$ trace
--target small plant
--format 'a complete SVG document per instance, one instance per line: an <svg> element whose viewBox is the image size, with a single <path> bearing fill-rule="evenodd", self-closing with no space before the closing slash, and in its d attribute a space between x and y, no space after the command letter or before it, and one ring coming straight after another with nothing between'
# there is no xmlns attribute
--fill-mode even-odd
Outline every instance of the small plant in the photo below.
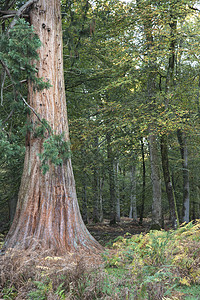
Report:
<svg viewBox="0 0 200 300"><path fill-rule="evenodd" d="M144 299L148 294L148 299L159 299L163 297L178 285L190 286L192 284L200 284L200 220L194 224L191 222L187 224L183 224L177 231L151 231L146 234L135 235L129 238L125 237L119 237L113 245L113 250L111 255L108 251L104 253L104 258L108 267L109 266L119 268L123 267L131 269L133 280L136 286L138 299ZM158 298L156 295L160 295Z"/></svg>
<svg viewBox="0 0 200 300"><path fill-rule="evenodd" d="M16 298L17 294L17 292L13 286L9 287L7 287L3 288L2 295L3 295L3 299L6 299L11 300Z"/></svg>
<svg viewBox="0 0 200 300"><path fill-rule="evenodd" d="M29 295L29 300L46 300L49 292L52 292L52 282L45 282L35 281L34 283L36 287L36 289L30 292Z"/></svg>
<svg viewBox="0 0 200 300"><path fill-rule="evenodd" d="M59 296L60 299L65 299L65 289L63 288L64 284L65 283L61 283L57 289L55 293L55 294Z"/></svg>

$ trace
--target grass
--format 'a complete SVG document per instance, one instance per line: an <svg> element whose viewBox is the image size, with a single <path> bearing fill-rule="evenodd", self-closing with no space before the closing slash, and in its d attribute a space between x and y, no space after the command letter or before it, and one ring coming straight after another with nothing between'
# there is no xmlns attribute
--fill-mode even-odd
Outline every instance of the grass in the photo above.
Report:
<svg viewBox="0 0 200 300"><path fill-rule="evenodd" d="M186 286L180 286L177 288L176 289L177 291L182 293L184 298L184 300L199 300L200 298L200 285L193 285L188 287Z"/></svg>

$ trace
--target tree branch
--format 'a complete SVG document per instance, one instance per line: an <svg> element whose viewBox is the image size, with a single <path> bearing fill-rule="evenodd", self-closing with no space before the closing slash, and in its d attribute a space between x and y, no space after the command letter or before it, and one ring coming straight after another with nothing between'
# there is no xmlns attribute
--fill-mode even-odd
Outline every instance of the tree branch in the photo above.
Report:
<svg viewBox="0 0 200 300"><path fill-rule="evenodd" d="M3 93L4 85L6 76L6 72L5 69L2 76L3 78L2 79L1 92L1 106L3 106Z"/></svg>
<svg viewBox="0 0 200 300"><path fill-rule="evenodd" d="M28 7L37 2L39 1L37 0L30 0L28 1L22 6L20 8L16 13L15 17L11 23L10 24L7 32L9 32L11 28L13 28L15 25L17 21L17 20L23 13Z"/></svg>
<svg viewBox="0 0 200 300"><path fill-rule="evenodd" d="M7 10L11 8L15 3L17 0L13 0L9 5L10 0L7 0L5 6L4 4L3 10Z"/></svg>
<svg viewBox="0 0 200 300"><path fill-rule="evenodd" d="M2 123L3 125L6 121L7 123L7 121L13 114L14 110L12 110L6 118L6 119L2 121Z"/></svg>
<svg viewBox="0 0 200 300"><path fill-rule="evenodd" d="M5 63L1 60L0 61L1 63L9 77L12 83L12 85L15 93L15 84L11 74L10 73L9 69L8 68ZM34 108L29 105L24 98L20 92L19 94L23 101L36 116L41 123L43 124L43 123L40 117L34 109ZM46 128L49 134L50 134L49 130L50 129Z"/></svg>
<svg viewBox="0 0 200 300"><path fill-rule="evenodd" d="M197 8L193 7L189 5L189 8L196 11L200 12L200 10Z"/></svg>
<svg viewBox="0 0 200 300"><path fill-rule="evenodd" d="M7 14L9 15L4 15L0 17L0 19L4 20L10 18L15 17L16 14ZM22 16L25 18L26 18L30 15L23 14Z"/></svg>

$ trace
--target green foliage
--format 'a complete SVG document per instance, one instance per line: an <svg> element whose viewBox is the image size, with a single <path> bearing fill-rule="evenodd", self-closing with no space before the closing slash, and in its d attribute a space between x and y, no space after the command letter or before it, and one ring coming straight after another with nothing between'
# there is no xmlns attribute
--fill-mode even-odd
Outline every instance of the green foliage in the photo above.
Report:
<svg viewBox="0 0 200 300"><path fill-rule="evenodd" d="M191 222L187 224L183 224L177 231L150 231L150 233L137 235L130 237L119 237L113 245L116 252L112 255L105 253L104 258L108 266L119 267L125 266L130 268L133 277L138 290L139 295L142 297L143 293L153 294L153 290L158 288L163 287L163 295L169 291L170 287L173 288L179 284L187 286L200 283L200 279L199 275L200 269L200 220L194 224Z"/></svg>
<svg viewBox="0 0 200 300"><path fill-rule="evenodd" d="M43 173L44 175L49 169L49 163L51 163L57 166L62 164L62 163L67 161L70 157L71 154L70 149L70 144L69 140L68 142L64 140L64 134L59 135L53 134L52 133L49 137L44 140L43 145L43 151L39 156L41 160Z"/></svg>
<svg viewBox="0 0 200 300"><path fill-rule="evenodd" d="M24 19L19 19L14 27L9 31L9 35L5 34L2 35L0 41L0 58L6 65L12 77L13 83L16 89L20 89L21 84L20 83L22 76L30 80L34 85L36 89L41 90L50 87L50 83L45 81L41 78L37 78L35 74L37 73L36 64L32 61L35 61L39 59L37 51L38 48L41 47L41 43L38 37L34 32L33 27L28 24Z"/></svg>
<svg viewBox="0 0 200 300"><path fill-rule="evenodd" d="M15 288L13 287L8 287L6 288L7 287L3 288L2 292L3 296L3 299L11 300L16 298L17 294L17 292Z"/></svg>
<svg viewBox="0 0 200 300"><path fill-rule="evenodd" d="M48 295L48 293L52 291L52 283L50 282L46 283L46 282L35 281L34 283L36 287L37 288L29 293L29 298L27 299L32 300L46 300Z"/></svg>

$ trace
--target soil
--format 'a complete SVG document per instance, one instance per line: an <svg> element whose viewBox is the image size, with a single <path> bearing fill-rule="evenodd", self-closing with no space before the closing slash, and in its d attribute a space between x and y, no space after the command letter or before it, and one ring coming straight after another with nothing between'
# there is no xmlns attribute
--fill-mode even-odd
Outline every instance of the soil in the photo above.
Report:
<svg viewBox="0 0 200 300"><path fill-rule="evenodd" d="M128 218L124 217L122 217L120 222L114 225L110 225L108 220L104 220L103 223L89 224L87 224L87 227L90 232L93 236L101 245L105 246L109 244L112 244L117 237L127 235L127 233L132 234L130 235L139 234L142 232L148 232L150 227L150 220L146 219L144 220L142 225L139 225L139 223Z"/></svg>

